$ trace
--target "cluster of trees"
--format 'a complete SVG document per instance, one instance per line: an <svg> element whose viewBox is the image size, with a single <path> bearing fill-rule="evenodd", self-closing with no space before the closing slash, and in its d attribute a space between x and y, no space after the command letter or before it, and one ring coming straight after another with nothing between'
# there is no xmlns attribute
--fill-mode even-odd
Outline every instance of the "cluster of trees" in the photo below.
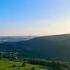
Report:
<svg viewBox="0 0 70 70"><path fill-rule="evenodd" d="M69 70L70 69L68 65L66 64L61 63L53 61L50 61L38 59L25 59L27 60L22 60L25 61L26 61L31 64L38 65L46 66L50 67L54 70L63 70L68 69ZM0 58L7 58L13 60L17 60L18 58L16 53L10 53L0 52ZM21 67L25 67L26 65L26 63L24 63L26 62L22 63ZM35 70L34 66L33 68L32 66L31 70ZM12 67L16 67L16 65L12 65Z"/></svg>
<svg viewBox="0 0 70 70"><path fill-rule="evenodd" d="M48 67L52 69L53 70L70 70L69 66L68 65L57 62L52 61L48 62L50 61L38 60L32 60L34 59L28 61L28 63L35 65L39 65ZM26 62L25 61L19 66L22 67L26 67ZM35 70L35 67L31 67L31 69L29 70ZM12 67L16 67L16 65L12 65Z"/></svg>
<svg viewBox="0 0 70 70"><path fill-rule="evenodd" d="M41 59L35 60L37 59L33 60L34 59L27 61L32 64L44 66L50 67L54 70L70 70L70 69L69 65L63 63L52 61L40 60Z"/></svg>
<svg viewBox="0 0 70 70"><path fill-rule="evenodd" d="M17 53L11 52L0 52L0 59L3 58L12 59L10 60L18 59Z"/></svg>

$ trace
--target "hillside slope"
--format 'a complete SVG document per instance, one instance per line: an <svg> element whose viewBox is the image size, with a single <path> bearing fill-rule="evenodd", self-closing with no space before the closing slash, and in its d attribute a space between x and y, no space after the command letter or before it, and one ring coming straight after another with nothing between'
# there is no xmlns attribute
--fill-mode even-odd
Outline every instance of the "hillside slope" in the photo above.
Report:
<svg viewBox="0 0 70 70"><path fill-rule="evenodd" d="M0 50L9 51L14 51L15 50L21 54L23 54L21 56L29 57L30 59L30 57L39 58L55 58L53 59L57 58L61 59L62 57L62 59L66 58L70 58L70 34L64 34L66 35L61 35L47 36L37 37L30 40L17 42L12 42L8 43L10 42L2 43L0 45Z"/></svg>

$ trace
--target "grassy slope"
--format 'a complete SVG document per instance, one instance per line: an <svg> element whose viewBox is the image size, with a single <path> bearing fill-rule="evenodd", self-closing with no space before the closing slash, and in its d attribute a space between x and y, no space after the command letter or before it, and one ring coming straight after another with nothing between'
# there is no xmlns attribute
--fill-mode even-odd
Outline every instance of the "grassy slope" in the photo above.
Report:
<svg viewBox="0 0 70 70"><path fill-rule="evenodd" d="M49 70L45 68L38 65L25 64L27 65L25 67L21 67L21 66L23 62L19 62L6 60L0 60L0 70L31 70L32 67L35 67L35 70ZM17 66L15 67L11 67L13 64Z"/></svg>

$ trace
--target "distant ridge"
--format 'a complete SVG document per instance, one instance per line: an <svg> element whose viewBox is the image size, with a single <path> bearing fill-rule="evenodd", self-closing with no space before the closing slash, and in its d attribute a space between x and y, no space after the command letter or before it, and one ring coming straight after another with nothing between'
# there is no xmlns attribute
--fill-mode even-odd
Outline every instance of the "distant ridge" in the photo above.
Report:
<svg viewBox="0 0 70 70"><path fill-rule="evenodd" d="M28 40L34 38L34 36L0 36L0 43L5 42L16 42Z"/></svg>

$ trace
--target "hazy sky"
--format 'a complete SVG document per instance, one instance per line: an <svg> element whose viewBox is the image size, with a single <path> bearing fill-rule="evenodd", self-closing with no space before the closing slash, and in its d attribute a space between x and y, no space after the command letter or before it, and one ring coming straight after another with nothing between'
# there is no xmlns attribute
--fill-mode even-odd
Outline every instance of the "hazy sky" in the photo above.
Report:
<svg viewBox="0 0 70 70"><path fill-rule="evenodd" d="M70 0L0 0L0 35L50 35L57 34L70 33Z"/></svg>

